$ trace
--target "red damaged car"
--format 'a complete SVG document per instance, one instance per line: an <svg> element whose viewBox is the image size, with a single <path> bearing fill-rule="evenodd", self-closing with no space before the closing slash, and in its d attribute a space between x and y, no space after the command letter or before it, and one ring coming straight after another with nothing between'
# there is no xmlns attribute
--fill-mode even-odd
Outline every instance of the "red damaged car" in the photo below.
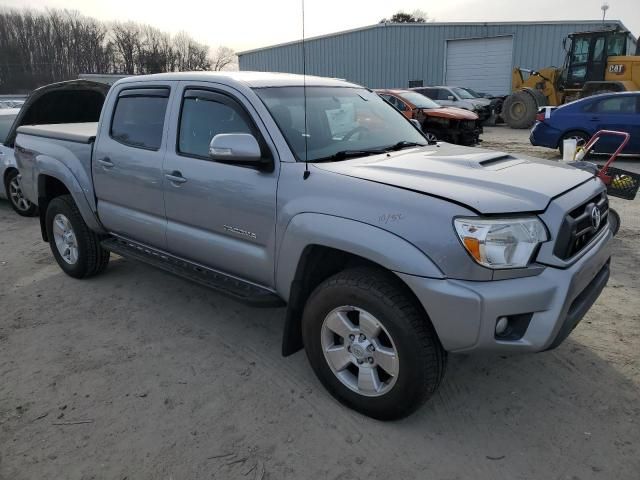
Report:
<svg viewBox="0 0 640 480"><path fill-rule="evenodd" d="M389 102L408 118L417 120L422 126L423 131L429 140L439 140L462 145L477 145L480 141L479 137L482 131L478 115L467 110L453 107L443 107L427 97L414 91L395 89L380 89L375 92Z"/></svg>

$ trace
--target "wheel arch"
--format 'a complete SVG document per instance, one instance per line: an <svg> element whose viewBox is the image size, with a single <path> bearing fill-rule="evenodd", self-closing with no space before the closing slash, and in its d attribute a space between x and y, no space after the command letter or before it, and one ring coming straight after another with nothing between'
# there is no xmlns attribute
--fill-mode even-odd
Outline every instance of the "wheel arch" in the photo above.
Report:
<svg viewBox="0 0 640 480"><path fill-rule="evenodd" d="M593 135L586 130L581 128L569 128L562 131L558 138L558 142L557 143L556 148L560 148L564 139L568 134L573 133L582 133L589 139Z"/></svg>
<svg viewBox="0 0 640 480"><path fill-rule="evenodd" d="M70 194L82 215L85 222L90 229L103 233L103 229L90 206L77 180L71 175L63 176L51 171L41 171L38 175L36 184L37 192L41 232L42 238L45 242L49 240L47 235L45 222L47 208L52 199L62 195Z"/></svg>
<svg viewBox="0 0 640 480"><path fill-rule="evenodd" d="M368 266L392 273L415 300L417 305L424 310L412 290L395 272L435 278L444 278L443 274L427 255L405 240L385 230L357 221L327 215L306 213L296 216L289 224L280 247L276 273L276 288L288 304L283 336L282 352L285 357L302 349L301 319L306 300L317 286L332 275L348 268L360 266Z"/></svg>

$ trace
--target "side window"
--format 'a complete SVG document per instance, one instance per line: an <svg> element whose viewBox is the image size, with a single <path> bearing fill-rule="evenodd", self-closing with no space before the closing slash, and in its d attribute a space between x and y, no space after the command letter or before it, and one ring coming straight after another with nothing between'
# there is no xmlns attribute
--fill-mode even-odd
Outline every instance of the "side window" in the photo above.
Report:
<svg viewBox="0 0 640 480"><path fill-rule="evenodd" d="M420 89L422 90L417 90L420 94L424 95L433 100L436 100L437 98L437 91L434 91L434 89Z"/></svg>
<svg viewBox="0 0 640 480"><path fill-rule="evenodd" d="M235 101L225 95L207 91L188 90L183 99L179 129L178 152L189 155L206 158L208 155L210 142L215 135L227 133L250 133L255 135L246 113Z"/></svg>
<svg viewBox="0 0 640 480"><path fill-rule="evenodd" d="M595 42L594 46L593 57L593 61L595 62L599 62L603 60L604 49L605 43L605 38L603 37L598 37Z"/></svg>
<svg viewBox="0 0 640 480"><path fill-rule="evenodd" d="M580 38L575 41L575 45L573 47L573 51L571 57L571 63L583 63L587 62L589 47L589 38Z"/></svg>
<svg viewBox="0 0 640 480"><path fill-rule="evenodd" d="M113 139L123 144L134 147L152 150L159 150L162 141L164 122L169 93L169 89L160 88L158 89L139 89L123 90L118 98L112 120L110 134Z"/></svg>
<svg viewBox="0 0 640 480"><path fill-rule="evenodd" d="M447 90L445 89L438 89L437 92L438 92L437 97L438 100L448 100L448 98L449 96L453 96L454 95Z"/></svg>
<svg viewBox="0 0 640 480"><path fill-rule="evenodd" d="M607 56L616 56L625 55L626 49L626 44L627 38L626 34L620 34L609 37L607 45Z"/></svg>
<svg viewBox="0 0 640 480"><path fill-rule="evenodd" d="M385 97L396 109L401 110L401 105L398 103L400 103L396 97L390 95Z"/></svg>
<svg viewBox="0 0 640 480"><path fill-rule="evenodd" d="M380 96L385 100L395 107L395 99L391 95L385 94L381 94Z"/></svg>
<svg viewBox="0 0 640 480"><path fill-rule="evenodd" d="M398 99L396 99L396 107L399 111L403 112L407 110L408 110L407 105L402 101Z"/></svg>
<svg viewBox="0 0 640 480"><path fill-rule="evenodd" d="M626 95L624 96L613 97L601 101L597 103L594 110L599 113L616 114L632 114L636 113L636 97L631 95Z"/></svg>

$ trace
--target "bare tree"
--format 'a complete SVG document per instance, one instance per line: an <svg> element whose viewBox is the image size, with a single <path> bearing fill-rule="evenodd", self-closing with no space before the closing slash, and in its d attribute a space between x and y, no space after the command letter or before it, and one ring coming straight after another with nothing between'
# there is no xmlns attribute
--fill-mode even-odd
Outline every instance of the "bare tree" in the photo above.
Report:
<svg viewBox="0 0 640 480"><path fill-rule="evenodd" d="M123 68L123 73L132 75L136 73L137 58L140 50L139 26L131 22L125 23L115 23L112 27L112 32L115 49L120 58Z"/></svg>
<svg viewBox="0 0 640 480"><path fill-rule="evenodd" d="M53 9L44 11L0 9L0 93L15 93L26 92L45 84L75 78L81 73L117 73L130 75L171 71L232 69L236 58L234 53L229 47L220 47L211 54L209 47L196 41L184 32L172 36L148 25L142 25L131 22L107 24L73 11Z"/></svg>
<svg viewBox="0 0 640 480"><path fill-rule="evenodd" d="M237 57L235 53L231 48L224 46L219 46L214 52L211 56L211 70L215 71L219 71L229 69L237 62Z"/></svg>

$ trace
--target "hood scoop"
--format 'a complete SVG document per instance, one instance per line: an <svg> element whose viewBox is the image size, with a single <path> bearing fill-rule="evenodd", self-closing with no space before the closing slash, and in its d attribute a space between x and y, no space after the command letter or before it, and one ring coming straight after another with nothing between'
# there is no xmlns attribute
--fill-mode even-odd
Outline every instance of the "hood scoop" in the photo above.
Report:
<svg viewBox="0 0 640 480"><path fill-rule="evenodd" d="M520 163L524 162L524 160L516 158L511 155L507 154L497 154L490 158L485 159L478 162L483 168L488 168L492 170L496 170L516 165Z"/></svg>

